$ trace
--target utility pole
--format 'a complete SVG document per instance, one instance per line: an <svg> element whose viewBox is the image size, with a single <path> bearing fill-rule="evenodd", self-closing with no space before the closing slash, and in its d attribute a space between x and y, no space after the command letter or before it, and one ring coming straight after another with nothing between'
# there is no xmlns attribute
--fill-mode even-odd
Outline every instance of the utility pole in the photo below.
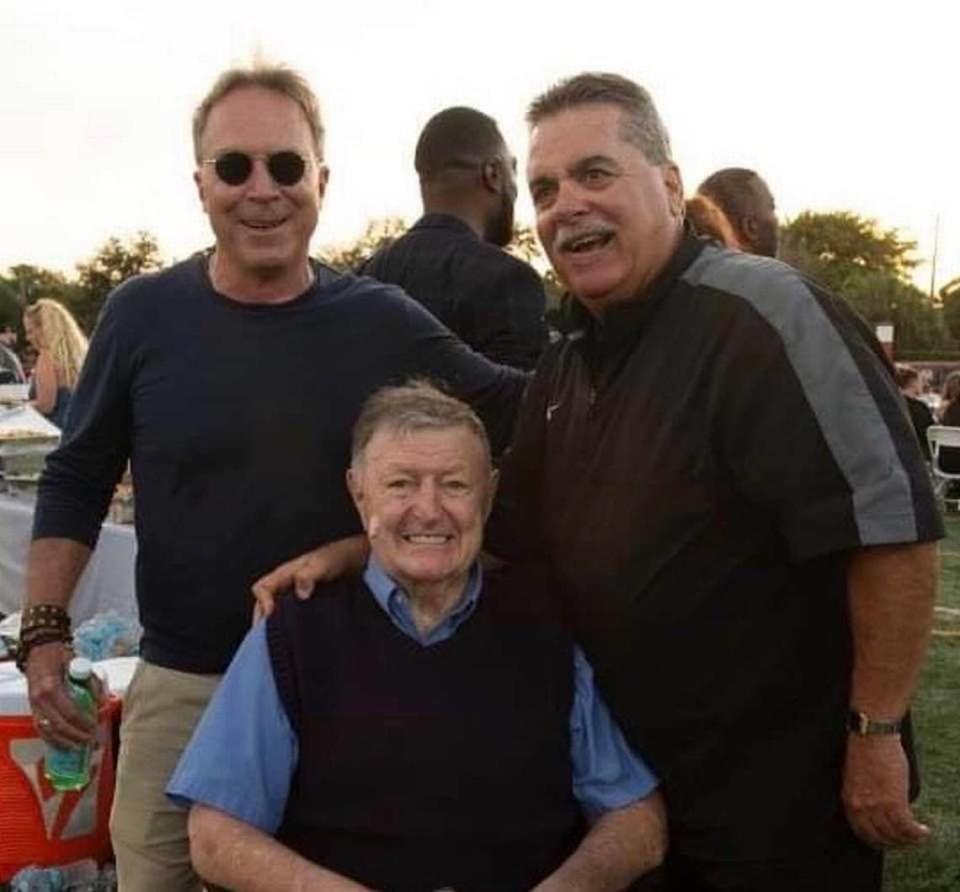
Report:
<svg viewBox="0 0 960 892"><path fill-rule="evenodd" d="M940 217L939 212L935 219L934 243L931 267L930 292L930 299L932 303L935 300L936 296L935 286L939 241Z"/></svg>

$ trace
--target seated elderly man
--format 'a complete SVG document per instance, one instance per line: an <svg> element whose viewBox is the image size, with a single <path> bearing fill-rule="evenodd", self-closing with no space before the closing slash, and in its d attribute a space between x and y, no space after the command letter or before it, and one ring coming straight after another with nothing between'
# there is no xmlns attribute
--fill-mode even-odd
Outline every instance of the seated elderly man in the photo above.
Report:
<svg viewBox="0 0 960 892"><path fill-rule="evenodd" d="M167 788L173 799L192 804L189 825L194 866L208 881L237 890L283 889L501 890L624 889L661 861L665 847L664 813L654 778L627 746L594 687L591 669L554 613L543 577L532 569L481 571L477 558L496 483L484 427L470 408L424 383L382 389L368 401L355 427L348 485L369 539L371 554L363 576L332 583L309 601L283 597L269 619L250 630Z"/></svg>

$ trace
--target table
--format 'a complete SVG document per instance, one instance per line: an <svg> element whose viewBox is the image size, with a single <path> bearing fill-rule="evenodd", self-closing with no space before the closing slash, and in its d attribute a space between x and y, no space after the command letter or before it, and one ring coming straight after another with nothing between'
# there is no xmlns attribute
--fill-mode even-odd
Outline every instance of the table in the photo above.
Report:
<svg viewBox="0 0 960 892"><path fill-rule="evenodd" d="M96 614L112 608L122 615L137 619L134 585L136 540L133 526L105 523L96 548L76 588L69 610L74 626ZM25 494L12 495L0 494L0 613L9 614L21 609L24 593L27 552L31 537L34 507L32 498Z"/></svg>

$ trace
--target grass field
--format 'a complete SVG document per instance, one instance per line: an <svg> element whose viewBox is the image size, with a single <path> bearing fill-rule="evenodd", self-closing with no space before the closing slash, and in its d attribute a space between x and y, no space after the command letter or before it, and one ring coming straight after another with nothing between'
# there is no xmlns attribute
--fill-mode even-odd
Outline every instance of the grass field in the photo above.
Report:
<svg viewBox="0 0 960 892"><path fill-rule="evenodd" d="M934 839L922 847L889 856L884 892L960 892L960 515L951 514L947 516L947 537L942 546L941 590L928 659L914 707L917 741L924 789L916 807L921 818L933 827Z"/></svg>

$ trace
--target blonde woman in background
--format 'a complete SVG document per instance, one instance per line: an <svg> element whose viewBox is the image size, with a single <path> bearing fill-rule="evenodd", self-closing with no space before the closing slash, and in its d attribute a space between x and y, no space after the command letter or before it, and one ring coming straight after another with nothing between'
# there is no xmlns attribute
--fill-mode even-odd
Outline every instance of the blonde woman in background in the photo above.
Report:
<svg viewBox="0 0 960 892"><path fill-rule="evenodd" d="M62 428L66 418L69 405L87 349L88 342L72 315L60 302L42 297L24 310L24 327L27 339L38 352L30 387L31 404L53 423Z"/></svg>

